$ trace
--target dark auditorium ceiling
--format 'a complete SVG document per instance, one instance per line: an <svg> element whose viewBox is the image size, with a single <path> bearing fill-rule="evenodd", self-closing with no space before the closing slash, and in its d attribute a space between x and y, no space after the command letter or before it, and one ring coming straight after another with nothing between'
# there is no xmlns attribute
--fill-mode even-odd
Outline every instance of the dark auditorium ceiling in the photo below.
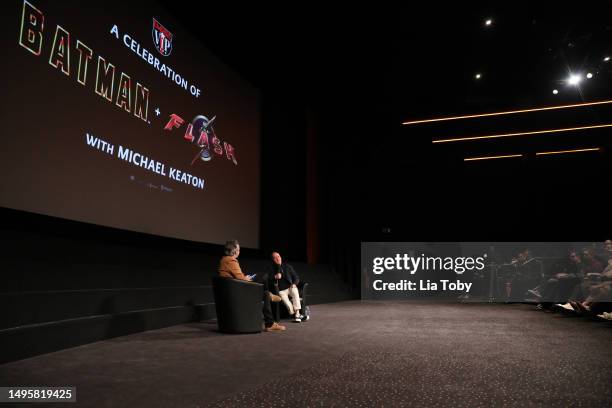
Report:
<svg viewBox="0 0 612 408"><path fill-rule="evenodd" d="M612 55L612 23L607 9L600 4L540 4L537 8L509 3L505 6L440 6L418 9L411 3L400 6L351 5L264 3L216 6L208 4L190 5L177 11L175 2L165 2L167 6L208 47L260 88L287 93L316 109L339 112L338 121L364 120L362 113L378 126L398 127L404 120L568 104L606 99L612 73L612 61L604 60ZM433 126L403 127L406 137L423 132L443 137L482 134L478 127L485 122L484 134L607 123L601 115L611 111L605 105L543 114L518 115L495 122L477 119ZM567 85L570 74L582 75L579 85ZM528 122L525 127L517 126L515 119ZM576 120L566 119L576 114Z"/></svg>
<svg viewBox="0 0 612 408"><path fill-rule="evenodd" d="M442 224L464 231L475 222L474 231L493 231L482 216L492 203L503 213L508 225L493 232L510 231L522 222L541 223L543 232L558 224L560 217L552 215L551 208L584 215L597 224L597 211L591 211L594 200L578 200L579 192L610 188L604 183L610 171L609 149L611 127L437 144L431 142L435 139L470 137L612 124L612 104L407 126L402 121L580 103L612 99L612 25L612 17L604 2L580 3L537 2L537 7L529 3L507 2L489 6L437 3L417 9L413 1L395 6L353 2L349 5L260 3L188 8L175 13L204 44L264 92L292 104L308 106L324 118L322 135L336 156L329 165L336 202L352 203L359 199L360 209L372 215L363 221L371 231L390 230L407 232L394 238L411 239L410 231L429 231L422 222L416 230L414 222L423 214L436 214ZM406 200L381 201L378 191L397 191L398 186L411 186ZM535 153L600 147L601 151L548 156ZM465 158L520 154L520 158L465 162ZM508 235L479 235L475 238L504 238ZM346 225L352 229L354 214L348 213ZM573 184L578 188L574 194L565 191ZM434 234L431 239L445 239Z"/></svg>

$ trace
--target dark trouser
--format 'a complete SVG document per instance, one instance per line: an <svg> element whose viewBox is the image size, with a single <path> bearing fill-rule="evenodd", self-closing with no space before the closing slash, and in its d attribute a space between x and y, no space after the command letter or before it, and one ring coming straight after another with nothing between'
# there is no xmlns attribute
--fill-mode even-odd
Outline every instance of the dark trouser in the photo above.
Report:
<svg viewBox="0 0 612 408"><path fill-rule="evenodd" d="M255 281L264 285L263 302L263 313L265 326L268 327L272 326L273 323L279 319L277 317L276 320L272 310L271 302L269 295L270 290L270 286L267 274L257 275Z"/></svg>
<svg viewBox="0 0 612 408"><path fill-rule="evenodd" d="M510 300L519 302L524 300L526 297L527 290L533 288L538 284L540 280L539 278L521 277L517 277L511 281L511 289Z"/></svg>
<svg viewBox="0 0 612 408"><path fill-rule="evenodd" d="M265 326L268 327L272 326L275 320L272 311L270 298L268 294L269 293L268 291L264 291L263 302L263 314L264 318Z"/></svg>
<svg viewBox="0 0 612 408"><path fill-rule="evenodd" d="M575 287L581 283L580 278L571 277L566 278L552 278L547 281L541 293L543 298L542 300L548 302L566 302L570 300L570 296Z"/></svg>

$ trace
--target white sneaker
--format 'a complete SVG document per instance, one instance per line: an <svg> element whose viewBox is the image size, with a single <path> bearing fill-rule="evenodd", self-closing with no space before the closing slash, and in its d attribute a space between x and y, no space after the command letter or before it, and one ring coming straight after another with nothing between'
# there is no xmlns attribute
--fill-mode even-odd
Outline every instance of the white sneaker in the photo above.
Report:
<svg viewBox="0 0 612 408"><path fill-rule="evenodd" d="M557 304L555 305L566 310L573 311L575 311L573 307L572 307L570 303L567 303L563 304Z"/></svg>
<svg viewBox="0 0 612 408"><path fill-rule="evenodd" d="M301 318L297 313L294 318L294 322L302 323L301 322Z"/></svg>

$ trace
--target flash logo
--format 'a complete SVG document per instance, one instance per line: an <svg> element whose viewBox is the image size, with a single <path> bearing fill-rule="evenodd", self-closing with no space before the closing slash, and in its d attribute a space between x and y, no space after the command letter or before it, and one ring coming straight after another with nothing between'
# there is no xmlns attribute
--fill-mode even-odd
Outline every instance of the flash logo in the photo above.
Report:
<svg viewBox="0 0 612 408"><path fill-rule="evenodd" d="M236 165L238 165L234 147L230 144L226 142L222 142L217 136L213 126L216 116L214 116L210 119L203 115L197 115L187 126L184 136L184 140L197 145L201 149L191 162L192 166L198 158L204 161L208 161L212 160L213 154L221 156L225 155L227 159L232 161ZM177 114L171 114L167 123L164 127L164 130L169 131L180 128L184 124L184 120Z"/></svg>

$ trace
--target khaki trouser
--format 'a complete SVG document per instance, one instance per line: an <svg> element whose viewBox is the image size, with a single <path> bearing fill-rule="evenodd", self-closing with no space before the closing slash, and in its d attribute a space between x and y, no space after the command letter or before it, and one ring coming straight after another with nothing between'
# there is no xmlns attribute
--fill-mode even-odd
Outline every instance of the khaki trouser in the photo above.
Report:
<svg viewBox="0 0 612 408"><path fill-rule="evenodd" d="M297 287L291 287L291 288L279 291L279 295L286 306L290 314L293 315L296 310L301 310L300 298L299 293ZM288 298L291 297L291 300Z"/></svg>

